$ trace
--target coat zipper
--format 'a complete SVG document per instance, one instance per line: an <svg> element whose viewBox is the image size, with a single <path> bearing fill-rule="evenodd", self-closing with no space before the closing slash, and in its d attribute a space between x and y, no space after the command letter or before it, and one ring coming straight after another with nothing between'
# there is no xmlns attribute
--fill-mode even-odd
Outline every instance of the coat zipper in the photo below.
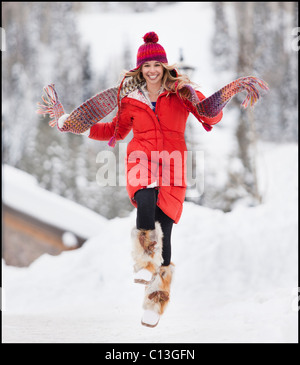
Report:
<svg viewBox="0 0 300 365"><path fill-rule="evenodd" d="M166 92L162 92L158 97L156 102L155 111L147 104L151 111L155 116L158 122L158 127L160 131L160 133L162 137L162 151L164 148L164 141L163 136L160 125L159 121L158 112L158 107L161 96ZM157 189L158 191L157 205L159 202L159 195L160 191L159 190L159 181L157 181L158 185ZM159 177L159 171L160 167L158 163L157 169L158 175ZM148 99L144 93L143 90L140 89L145 98L148 100ZM156 139L158 142L157 133L156 135ZM149 101L151 102L150 99Z"/></svg>

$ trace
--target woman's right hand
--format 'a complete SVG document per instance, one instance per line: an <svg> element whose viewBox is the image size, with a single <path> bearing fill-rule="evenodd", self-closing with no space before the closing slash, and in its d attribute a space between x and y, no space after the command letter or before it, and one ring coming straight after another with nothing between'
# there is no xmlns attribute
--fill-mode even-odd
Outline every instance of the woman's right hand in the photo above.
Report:
<svg viewBox="0 0 300 365"><path fill-rule="evenodd" d="M71 114L64 114L59 118L57 123L59 128L63 128L64 124L66 120L69 116Z"/></svg>

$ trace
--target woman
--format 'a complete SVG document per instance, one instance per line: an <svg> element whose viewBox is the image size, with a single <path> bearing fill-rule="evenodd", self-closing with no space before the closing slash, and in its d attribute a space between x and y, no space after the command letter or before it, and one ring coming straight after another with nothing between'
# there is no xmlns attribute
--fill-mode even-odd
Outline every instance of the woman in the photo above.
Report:
<svg viewBox="0 0 300 365"><path fill-rule="evenodd" d="M185 127L189 112L179 99L175 91L185 84L191 83L187 77L177 73L173 67L168 66L167 56L163 47L157 43L158 37L153 31L144 36L145 43L138 50L136 68L124 76L136 78L141 82L141 86L122 99L119 115L110 123L99 123L90 128L89 138L97 140L108 140L114 135L118 117L118 130L115 139L122 140L133 128L133 138L129 143L127 149L127 190L132 203L137 209L136 229L132 231L135 282L146 284L146 291L144 305L145 312L142 318L142 325L155 327L169 300L171 280L174 266L171 262L171 235L173 223L178 223L182 212L182 205L185 197L186 185L183 178L185 167L184 151L186 151L184 136ZM214 124L220 121L222 117L222 111L214 119L201 118L207 124ZM179 186L175 180L176 169L181 173L177 180L183 180ZM179 155L175 154L175 162L167 158L175 151L180 151ZM169 181L162 181L163 172L170 177ZM201 101L204 97L199 91L198 96ZM140 172L139 179L133 170ZM162 158L152 152L157 151Z"/></svg>
<svg viewBox="0 0 300 365"><path fill-rule="evenodd" d="M222 109L236 93L245 90L249 93L242 106L246 107L250 101L252 106L260 96L253 84L257 83L267 91L267 86L263 81L253 77L245 77L234 81L206 99L202 93L195 90L188 77L179 73L174 67L169 65L165 50L158 42L157 33L149 32L143 37L144 43L138 48L136 68L126 73L119 87L109 89L89 100L70 114L63 115L63 109L52 84L47 91L48 102L43 99L46 105L39 104L41 114L49 114L56 119L50 122L51 127L57 123L60 131L71 131L78 134L85 130L84 134L95 140L110 140L109 144L113 146L116 140L123 140L132 129L134 138L128 143L126 160L127 172L127 189L130 200L137 209L136 227L132 231L134 269L135 275L134 281L146 285L145 296L143 305L144 311L141 324L155 328L169 301L172 277L175 265L171 262L171 234L173 224L180 221L186 189L185 175L186 169L186 148L184 133L187 119L190 111L198 119L206 130L211 130L212 126L222 119ZM118 105L118 113L111 123L96 123L113 109Z"/></svg>

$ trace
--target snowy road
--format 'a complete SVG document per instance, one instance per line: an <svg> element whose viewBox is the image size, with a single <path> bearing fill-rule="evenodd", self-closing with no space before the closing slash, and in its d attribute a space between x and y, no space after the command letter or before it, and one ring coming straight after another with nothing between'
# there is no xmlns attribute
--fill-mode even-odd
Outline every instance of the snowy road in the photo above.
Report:
<svg viewBox="0 0 300 365"><path fill-rule="evenodd" d="M197 311L193 308L186 310L181 306L180 310L176 304L171 305L157 327L152 329L141 326L139 322L140 307L126 310L116 307L112 309L107 308L96 313L94 308L91 314L57 314L21 315L3 314L3 320L2 337L3 343L269 343L297 343L298 330L297 325L297 297L293 291L279 290L270 294L261 294L243 301L221 299L218 305L210 303L206 294L206 304Z"/></svg>

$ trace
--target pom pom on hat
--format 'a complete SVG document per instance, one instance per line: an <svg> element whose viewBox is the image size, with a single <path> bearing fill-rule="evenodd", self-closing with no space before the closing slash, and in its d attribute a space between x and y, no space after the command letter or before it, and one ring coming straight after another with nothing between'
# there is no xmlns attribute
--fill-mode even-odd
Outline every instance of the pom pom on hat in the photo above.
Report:
<svg viewBox="0 0 300 365"><path fill-rule="evenodd" d="M143 39L145 43L157 43L159 39L157 34L154 32L149 32L144 35Z"/></svg>
<svg viewBox="0 0 300 365"><path fill-rule="evenodd" d="M159 39L157 34L154 32L149 32L144 35L143 39L145 43L140 46L138 50L137 57L136 69L140 67L143 63L150 61L157 61L163 63L168 63L166 53L163 47L158 43L157 43Z"/></svg>

